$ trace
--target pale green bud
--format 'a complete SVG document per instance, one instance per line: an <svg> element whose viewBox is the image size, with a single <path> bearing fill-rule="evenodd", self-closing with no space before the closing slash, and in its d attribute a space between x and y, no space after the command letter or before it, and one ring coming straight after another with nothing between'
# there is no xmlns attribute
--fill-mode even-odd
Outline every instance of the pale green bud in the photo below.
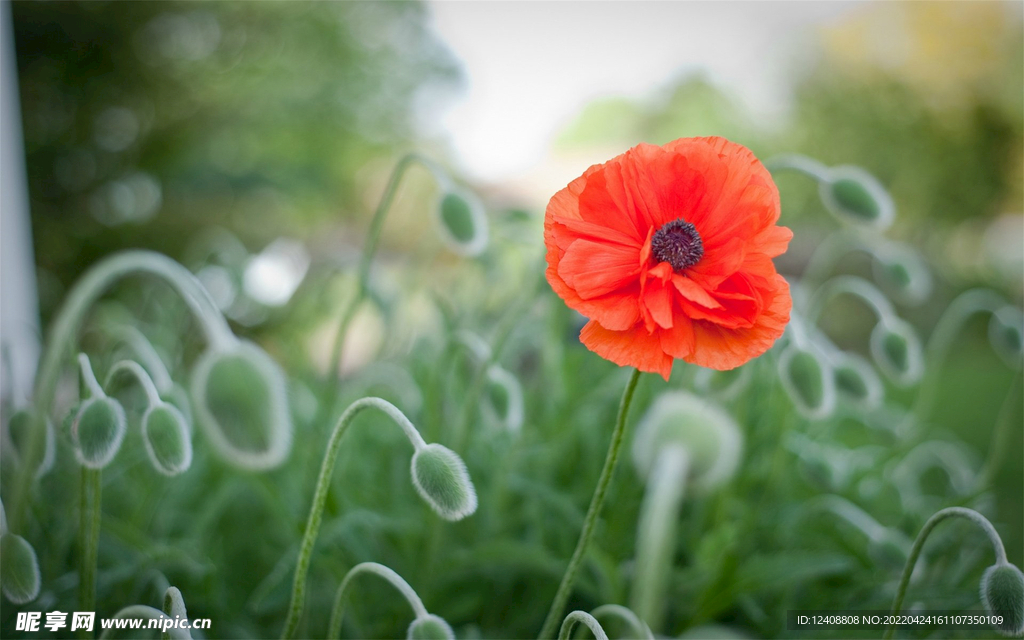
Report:
<svg viewBox="0 0 1024 640"><path fill-rule="evenodd" d="M463 460L453 451L439 444L426 444L418 449L412 458L411 473L415 487L422 497L441 518L453 521L460 520L474 513L477 507L477 496Z"/></svg>
<svg viewBox="0 0 1024 640"><path fill-rule="evenodd" d="M488 245L488 224L486 215L480 202L473 194L457 189L452 189L443 193L438 204L438 216L445 240L454 252L467 257L473 257L482 253Z"/></svg>
<svg viewBox="0 0 1024 640"><path fill-rule="evenodd" d="M24 457L32 430L37 427L34 414L30 411L22 409L17 411L12 414L7 424L2 447L0 451L9 456L13 465L22 465ZM44 426L46 433L42 448L38 451L34 461L30 462L31 466L36 469L35 478L40 478L53 468L56 449L56 439L54 427L51 421L47 419Z"/></svg>
<svg viewBox="0 0 1024 640"><path fill-rule="evenodd" d="M1003 621L997 627L999 632L1009 637L1018 637L1024 634L1024 575L1016 566L1003 562L990 567L984 572L981 582L981 599L990 614L1002 617Z"/></svg>
<svg viewBox="0 0 1024 640"><path fill-rule="evenodd" d="M10 533L4 533L0 538L0 586L5 597L14 604L24 604L33 600L38 596L41 581L37 558L33 548L23 537Z"/></svg>
<svg viewBox="0 0 1024 640"><path fill-rule="evenodd" d="M1020 369L1022 365L1022 353L1024 353L1024 318L1020 309L1010 306L1004 306L992 315L989 326L989 338L994 350L1009 366L1015 369Z"/></svg>
<svg viewBox="0 0 1024 640"><path fill-rule="evenodd" d="M86 400L81 404L72 424L71 433L77 459L82 465L92 469L100 469L106 466L118 452L126 432L126 419L124 411L120 403L109 397L94 397Z"/></svg>
<svg viewBox="0 0 1024 640"><path fill-rule="evenodd" d="M407 632L407 640L454 640L455 636L451 626L443 619L438 616L432 614L429 614L416 618L410 625Z"/></svg>
<svg viewBox="0 0 1024 640"><path fill-rule="evenodd" d="M193 372L191 393L195 407L195 418L215 449L226 460L240 467L255 470L263 470L279 466L290 452L292 433L284 377L279 367L262 349L251 343L239 342L226 349L211 349L201 356Z"/></svg>
<svg viewBox="0 0 1024 640"><path fill-rule="evenodd" d="M782 385L799 412L808 418L818 419L830 416L834 409L836 397L835 378L830 366L815 352L793 344L784 350L779 359L779 374Z"/></svg>
<svg viewBox="0 0 1024 640"><path fill-rule="evenodd" d="M712 402L687 392L673 391L659 394L638 425L633 446L633 460L640 474L646 478L654 469L659 453L671 445L681 446L686 450L690 468L688 475L696 491L709 490L731 478L737 468L742 448L742 435L733 418Z"/></svg>
<svg viewBox="0 0 1024 640"><path fill-rule="evenodd" d="M142 433L147 453L155 469L162 474L169 476L177 475L188 469L191 463L193 454L190 431L184 417L176 407L167 403L161 403L150 407L142 417Z"/></svg>
<svg viewBox="0 0 1024 640"><path fill-rule="evenodd" d="M819 194L827 209L841 221L858 226L882 230L888 228L893 222L895 215L895 206L891 197L887 191L875 177L861 168L852 166L840 166L829 169L827 178L821 181L819 187Z"/></svg>
<svg viewBox="0 0 1024 640"><path fill-rule="evenodd" d="M878 322L871 335L870 346L873 358L880 369L897 385L908 386L919 381L924 369L922 347L914 329L907 322L895 317L885 317Z"/></svg>
<svg viewBox="0 0 1024 640"><path fill-rule="evenodd" d="M849 353L843 353L833 368L836 392L847 401L865 409L874 409L880 406L884 395L884 386L873 368L867 361L860 357Z"/></svg>

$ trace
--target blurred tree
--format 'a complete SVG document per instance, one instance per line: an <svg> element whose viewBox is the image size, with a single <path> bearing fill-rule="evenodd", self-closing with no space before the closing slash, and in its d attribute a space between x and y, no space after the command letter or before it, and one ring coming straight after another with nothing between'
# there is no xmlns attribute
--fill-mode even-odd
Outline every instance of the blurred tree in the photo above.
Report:
<svg viewBox="0 0 1024 640"><path fill-rule="evenodd" d="M373 158L390 155L414 135L415 106L427 90L442 91L459 78L453 60L425 26L426 9L415 2L205 3L145 2L17 3L13 8L36 250L39 264L66 284L97 257L128 246L145 246L179 257L186 241L200 226L223 225L258 247L277 235L314 236L322 226L362 204L353 190L355 171Z"/></svg>

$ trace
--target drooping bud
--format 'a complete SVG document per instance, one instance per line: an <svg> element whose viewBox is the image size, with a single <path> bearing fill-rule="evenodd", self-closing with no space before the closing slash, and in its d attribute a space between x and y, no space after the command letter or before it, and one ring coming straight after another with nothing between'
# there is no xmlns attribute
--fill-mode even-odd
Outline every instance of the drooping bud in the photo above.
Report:
<svg viewBox="0 0 1024 640"><path fill-rule="evenodd" d="M833 369L836 390L839 396L851 403L865 409L874 409L880 406L884 393L884 388L873 367L864 359L854 354L843 353Z"/></svg>
<svg viewBox="0 0 1024 640"><path fill-rule="evenodd" d="M852 166L840 166L829 169L827 178L822 180L819 185L819 194L827 209L841 221L858 226L884 230L891 225L895 216L895 206L891 197L887 191L875 177L861 168Z"/></svg>
<svg viewBox="0 0 1024 640"><path fill-rule="evenodd" d="M263 470L279 466L288 455L291 445L291 424L288 410L284 377L279 367L262 349L251 343L239 342L226 349L211 349L201 356L194 369L191 385L191 393L195 406L195 417L213 446L224 459L240 467L255 470Z"/></svg>
<svg viewBox="0 0 1024 640"><path fill-rule="evenodd" d="M32 429L36 427L34 413L23 409L12 414L8 422L1 451L5 454L9 455L14 465L20 465L24 463L24 459ZM35 476L37 480L53 468L56 449L54 426L48 418L45 423L46 434L42 449L34 456L34 460L27 463L36 469Z"/></svg>
<svg viewBox="0 0 1024 640"><path fill-rule="evenodd" d="M933 285L932 277L927 265L917 253L910 248L895 244L878 251L873 266L876 281L889 293L906 304L918 305L924 302L931 294Z"/></svg>
<svg viewBox="0 0 1024 640"><path fill-rule="evenodd" d="M921 377L924 367L921 344L914 330L908 323L897 317L882 317L873 330L869 341L873 358L880 369L897 385L908 386L917 382Z"/></svg>
<svg viewBox="0 0 1024 640"><path fill-rule="evenodd" d="M981 582L981 598L990 615L1002 617L1002 623L997 625L998 632L1009 637L1018 637L1024 634L1024 575L1016 566L1003 562L990 566L984 573Z"/></svg>
<svg viewBox="0 0 1024 640"><path fill-rule="evenodd" d="M832 414L835 406L835 379L831 368L824 360L811 350L794 345L788 346L779 359L779 375L783 386L798 411L805 416L812 419L820 419Z"/></svg>
<svg viewBox="0 0 1024 640"><path fill-rule="evenodd" d="M38 596L41 580L36 554L32 546L22 537L8 532L0 536L0 586L5 597L14 604L24 604L33 600Z"/></svg>
<svg viewBox="0 0 1024 640"><path fill-rule="evenodd" d="M483 207L477 198L469 192L452 188L443 193L438 204L438 216L443 236L452 251L466 257L475 257L486 249L489 240L488 222Z"/></svg>
<svg viewBox="0 0 1024 640"><path fill-rule="evenodd" d="M454 640L455 636L451 626L443 619L433 614L429 614L416 618L410 625L407 632L407 640Z"/></svg>
<svg viewBox="0 0 1024 640"><path fill-rule="evenodd" d="M634 462L640 474L646 478L654 470L659 453L670 446L681 446L686 450L689 466L688 477L695 490L709 490L732 477L738 464L742 447L742 436L732 417L714 404L687 392L672 391L663 393L654 401L638 425L633 447Z"/></svg>
<svg viewBox="0 0 1024 640"><path fill-rule="evenodd" d="M1024 315L1021 310L1011 306L1005 306L992 315L989 326L989 338L995 352L1013 369L1020 369L1022 365L1022 354L1024 354Z"/></svg>
<svg viewBox="0 0 1024 640"><path fill-rule="evenodd" d="M155 469L162 474L169 476L178 475L189 468L193 455L190 430L184 417L176 407L166 402L151 406L142 417L142 433L147 453Z"/></svg>
<svg viewBox="0 0 1024 640"><path fill-rule="evenodd" d="M71 427L71 436L77 459L83 466L93 469L100 469L106 466L118 452L125 436L126 428L126 419L124 411L120 403L111 397L94 397L86 400L81 404Z"/></svg>
<svg viewBox="0 0 1024 640"><path fill-rule="evenodd" d="M425 445L417 450L412 458L411 471L413 482L420 495L434 510L442 518L452 521L460 520L474 513L477 507L477 497L474 486L468 474L465 463L455 452L439 444L434 443Z"/></svg>

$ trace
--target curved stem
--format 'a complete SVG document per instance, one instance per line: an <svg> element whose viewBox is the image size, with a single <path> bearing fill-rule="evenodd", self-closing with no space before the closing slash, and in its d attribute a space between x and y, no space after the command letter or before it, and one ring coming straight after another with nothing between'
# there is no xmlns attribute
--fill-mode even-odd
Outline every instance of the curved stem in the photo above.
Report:
<svg viewBox="0 0 1024 640"><path fill-rule="evenodd" d="M825 181L830 179L830 171L827 166L815 160L805 156L797 154L783 154L767 159L764 163L765 167L772 173L784 170L793 170L804 174L818 181Z"/></svg>
<svg viewBox="0 0 1024 640"><path fill-rule="evenodd" d="M633 584L632 606L637 615L654 628L660 628L664 612L663 595L672 563L675 524L683 501L690 464L689 453L682 445L670 445L659 453L647 482L647 491L642 505L638 528L636 569Z"/></svg>
<svg viewBox="0 0 1024 640"><path fill-rule="evenodd" d="M873 248L864 242L858 234L848 229L840 229L828 235L816 248L812 254L802 275L801 282L812 286L819 283L823 276L829 273L839 260L846 255L855 251L863 251L874 256Z"/></svg>
<svg viewBox="0 0 1024 640"><path fill-rule="evenodd" d="M158 390L163 393L169 393L173 386L173 381L167 367L147 337L133 325L123 324L116 327L117 334L134 352L144 365L153 382Z"/></svg>
<svg viewBox="0 0 1024 640"><path fill-rule="evenodd" d="M101 470L88 468L83 466L81 470L81 479L80 488L81 494L79 544L80 548L79 603L82 611L95 611L95 597L101 512ZM81 632L80 637L89 637L89 632Z"/></svg>
<svg viewBox="0 0 1024 640"><path fill-rule="evenodd" d="M589 628L597 640L608 640L608 636L595 618L591 615L582 611L577 610L570 613L564 620L561 626L558 636L558 640L569 640L577 624L582 623Z"/></svg>
<svg viewBox="0 0 1024 640"><path fill-rule="evenodd" d="M92 398L105 398L106 394L96 378L89 359L85 353L79 353L77 358L81 374L82 379L88 390Z"/></svg>
<svg viewBox="0 0 1024 640"><path fill-rule="evenodd" d="M331 615L327 638L332 639L339 638L344 612L344 599L345 591L350 582L358 575L362 573L370 573L378 576L386 580L400 592L410 605L416 618L426 617L428 613L420 598L408 583L398 574L388 567L374 562L366 562L355 566L347 573L337 591Z"/></svg>
<svg viewBox="0 0 1024 640"><path fill-rule="evenodd" d="M342 439L355 416L365 409L372 408L382 411L401 427L417 452L427 445L415 427L401 411L385 400L371 397L358 400L350 405L336 423L329 440L315 489L314 496L299 553L288 613L281 638L291 638L296 630L304 607L306 580L313 551L319 531L336 460Z"/></svg>
<svg viewBox="0 0 1024 640"><path fill-rule="evenodd" d="M25 459L34 460L40 445L40 434L45 431L45 421L50 414L60 372L67 354L76 349L78 332L87 312L105 291L122 278L135 274L143 274L156 276L168 283L177 291L201 325L209 342L216 346L231 345L237 340L209 295L192 273L176 262L160 254L147 251L124 251L102 260L87 271L73 288L57 315L48 334L34 386L35 421L26 448ZM12 506L12 528L19 530L32 475L31 465L24 465L18 476Z"/></svg>
<svg viewBox="0 0 1024 640"><path fill-rule="evenodd" d="M905 432L914 420L922 422L926 420L935 400L941 366L948 355L958 334L970 318L977 313L994 313L1005 304L1002 298L992 291L984 289L972 289L961 294L950 303L937 322L926 345L926 356L929 364L915 401L903 422L899 425L898 432Z"/></svg>
<svg viewBox="0 0 1024 640"><path fill-rule="evenodd" d="M106 381L106 386L109 386L116 374L122 371L132 374L143 388L150 406L157 405L162 403L159 393L153 381L146 370L137 362L130 360L123 360L118 362L109 370Z"/></svg>
<svg viewBox="0 0 1024 640"><path fill-rule="evenodd" d="M845 275L833 278L824 283L815 291L810 300L806 317L809 323L816 325L821 313L828 302L839 295L843 294L852 295L861 299L872 309L879 322L895 314L890 302L874 285L859 277Z"/></svg>
<svg viewBox="0 0 1024 640"><path fill-rule="evenodd" d="M341 376L344 341L350 324L362 302L368 293L370 270L386 217L389 212L402 178L410 166L416 163L423 165L438 179L443 175L432 161L416 153L408 153L400 159L391 175L372 219L366 241L363 247L358 270L357 290L354 297L342 315L331 353L330 365L332 369L332 402L328 403L333 406L334 391Z"/></svg>
<svg viewBox="0 0 1024 640"><path fill-rule="evenodd" d="M132 618L141 618L161 620L175 620L156 608L144 605L131 605L120 610L112 616L113 619ZM189 630L172 627L168 627L168 633L169 637L179 640L190 640ZM104 640L110 637L113 630L113 628L104 629L98 640Z"/></svg>
<svg viewBox="0 0 1024 640"><path fill-rule="evenodd" d="M574 552L554 598L539 636L540 640L551 638L567 601L606 495L609 484L617 464L625 430L626 419L641 372L637 369L633 371L624 391L620 404L617 418L603 468L585 518L583 527Z"/></svg>
<svg viewBox="0 0 1024 640"><path fill-rule="evenodd" d="M654 640L654 637L649 627L630 609L621 605L613 604L605 604L594 609L591 614L595 619L606 614L610 616L618 617L627 623L631 627L636 638L640 638L644 640Z"/></svg>
<svg viewBox="0 0 1024 640"><path fill-rule="evenodd" d="M936 513L927 521L915 540L904 568L891 609L891 615L895 616L899 614L912 573L927 537L939 522L952 517L961 517L979 526L987 535L993 547L996 558L996 564L1007 562L1005 550L1001 538L989 520L979 513L971 509L960 507L949 507ZM889 624L883 637L886 640L891 639L895 632L895 624Z"/></svg>
<svg viewBox="0 0 1024 640"><path fill-rule="evenodd" d="M986 458L977 477L977 486L980 491L986 489L995 478L1003 459L1006 450L1010 448L1009 438L1013 431L1013 419L1016 409L1021 406L1019 398L1021 389L1021 374L1019 370L1014 376L1008 393L997 417L993 435Z"/></svg>

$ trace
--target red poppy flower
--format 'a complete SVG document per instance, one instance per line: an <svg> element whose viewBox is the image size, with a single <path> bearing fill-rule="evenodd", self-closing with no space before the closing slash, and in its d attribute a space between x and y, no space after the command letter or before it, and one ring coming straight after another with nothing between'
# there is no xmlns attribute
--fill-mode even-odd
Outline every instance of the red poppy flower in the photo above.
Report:
<svg viewBox="0 0 1024 640"><path fill-rule="evenodd" d="M776 224L780 213L779 193L767 170L747 148L721 138L683 138L662 146L642 144L603 164L593 166L552 197L545 214L548 282L567 305L590 319L580 334L581 341L595 353L620 365L669 376L674 358L721 371L734 368L765 352L783 332L792 306L788 284L776 271L772 258L785 252L793 232Z"/></svg>

